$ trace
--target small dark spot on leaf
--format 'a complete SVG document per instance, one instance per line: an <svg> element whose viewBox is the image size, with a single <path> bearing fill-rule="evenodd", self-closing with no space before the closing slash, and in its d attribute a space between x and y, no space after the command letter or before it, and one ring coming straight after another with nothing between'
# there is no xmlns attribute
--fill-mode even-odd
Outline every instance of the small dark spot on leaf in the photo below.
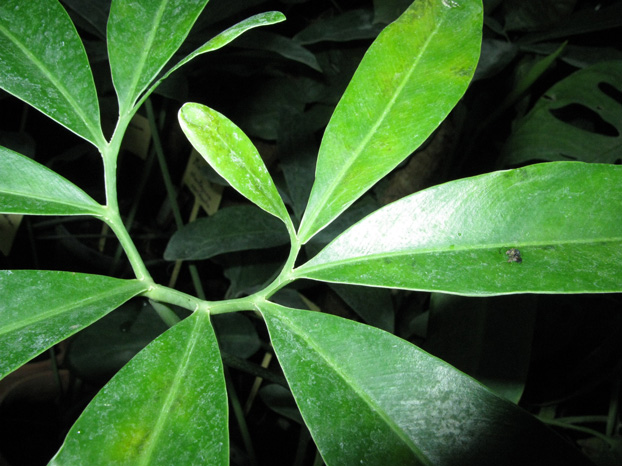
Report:
<svg viewBox="0 0 622 466"><path fill-rule="evenodd" d="M519 250L515 248L509 248L505 253L508 257L508 258L507 262L512 263L510 262L522 263L522 260L521 255Z"/></svg>

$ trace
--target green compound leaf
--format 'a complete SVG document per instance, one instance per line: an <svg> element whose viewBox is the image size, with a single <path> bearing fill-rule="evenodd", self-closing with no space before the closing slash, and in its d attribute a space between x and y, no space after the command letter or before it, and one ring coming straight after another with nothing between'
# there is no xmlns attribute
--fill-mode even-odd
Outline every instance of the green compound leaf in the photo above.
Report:
<svg viewBox="0 0 622 466"><path fill-rule="evenodd" d="M67 180L51 170L27 157L0 146L0 208L0 212L6 213L42 215L76 215L83 214L102 215L103 208L82 190Z"/></svg>
<svg viewBox="0 0 622 466"><path fill-rule="evenodd" d="M289 236L281 221L254 206L245 205L230 207L217 211L214 215L199 219L183 227L172 236L164 253L164 259L169 260L203 260L228 252L268 248L289 243Z"/></svg>
<svg viewBox="0 0 622 466"><path fill-rule="evenodd" d="M291 225L291 221L286 208L266 167L257 150L248 137L236 125L223 115L203 105L195 103L185 103L179 112L179 119L182 129L193 146L212 167L217 172L229 182L231 186L262 209L280 219L287 225Z"/></svg>
<svg viewBox="0 0 622 466"><path fill-rule="evenodd" d="M497 172L451 182L425 190L395 202L373 213L347 230L307 263L294 271L297 278L310 278L325 281L417 290L437 291L476 296L531 292L538 293L589 293L622 291L622 172L621 166L564 162L556 162Z"/></svg>
<svg viewBox="0 0 622 466"><path fill-rule="evenodd" d="M510 165L524 164L529 161L558 161L577 160L589 162L613 163L621 159L622 135L622 61L610 61L592 66L576 72L553 86L538 101L532 110L523 118L518 121L504 151L504 163Z"/></svg>
<svg viewBox="0 0 622 466"><path fill-rule="evenodd" d="M228 422L227 399L222 365L215 335L207 313L197 312L167 331L151 343L129 362L102 390L89 405L71 429L63 445L49 465L87 464L94 465L124 465L133 466L154 464L183 465L227 465L229 461L227 426Z"/></svg>
<svg viewBox="0 0 622 466"><path fill-rule="evenodd" d="M286 308L272 303L263 303L260 308L267 324L274 348L302 415L326 463L332 465L376 464L453 466L458 465L586 465L591 464L559 437L533 417L511 403L497 396L471 378L406 341L379 329L323 313Z"/></svg>
<svg viewBox="0 0 622 466"><path fill-rule="evenodd" d="M145 284L135 280L123 280L102 276L63 272L32 270L2 270L0 274L0 353L0 379L46 349L75 333L99 319L131 298L146 290Z"/></svg>
<svg viewBox="0 0 622 466"><path fill-rule="evenodd" d="M315 181L299 232L300 242L305 243L419 146L443 120L463 95L472 77L478 60L481 41L482 9L480 0L434 1L415 1L398 20L385 28L367 52L338 105L325 132L319 152Z"/></svg>
<svg viewBox="0 0 622 466"><path fill-rule="evenodd" d="M57 0L3 0L0 4L0 87L36 108L70 130L101 149L106 144L101 130L98 100L91 70L83 45L69 16Z"/></svg>
<svg viewBox="0 0 622 466"><path fill-rule="evenodd" d="M118 97L121 115L127 113L182 44L208 0L154 0L138 2L121 0L112 0L107 32L109 58L113 81Z"/></svg>

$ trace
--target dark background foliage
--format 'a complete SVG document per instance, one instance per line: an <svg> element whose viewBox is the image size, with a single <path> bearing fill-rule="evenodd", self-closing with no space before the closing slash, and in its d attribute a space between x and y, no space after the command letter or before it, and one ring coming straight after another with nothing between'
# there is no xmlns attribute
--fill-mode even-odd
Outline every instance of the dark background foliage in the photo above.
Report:
<svg viewBox="0 0 622 466"><path fill-rule="evenodd" d="M265 30L252 31L220 51L201 56L171 76L151 100L153 110L143 109L130 132L119 163L119 199L136 243L156 281L169 284L175 276L176 288L214 300L249 294L271 278L287 255L287 246L268 235L249 235L234 249L222 241L209 258L184 262L178 272L173 261L165 260L167 245L177 229L174 206L167 194L156 153L161 146L174 185L180 216L187 224L195 206L195 195L183 181L191 149L177 125L177 110L186 101L201 102L227 115L254 140L294 218L300 219L313 178L315 159L322 131L363 54L380 30L406 7L409 1L313 0L211 0L182 50L188 52L239 20L261 11L280 10L289 20ZM517 296L480 299L413 292L363 289L302 282L277 294L279 302L315 308L372 324L406 338L455 365L545 420L572 419L558 429L601 466L622 462L619 407L622 346L622 308L619 296ZM305 251L309 257L342 230L376 208L411 193L445 181L529 163L559 159L559 153L517 160L508 155L521 143L529 148L530 140L515 138L516 128L553 85L597 64L621 60L622 2L587 0L485 0L486 16L481 60L474 80L463 100L427 142L311 243ZM99 388L141 348L166 328L147 301L136 299L3 381L0 387L0 457L14 465L44 464L59 446L66 431ZM263 323L251 314L218 316L215 323L225 362L231 401L232 464L313 464L316 452L275 362ZM80 217L24 217L15 230L0 224L4 247L0 267L56 269L132 277L114 236L98 222ZM80 186L103 203L102 166L98 154L90 145L6 93L0 93L0 144L35 158ZM85 43L101 100L102 116L110 134L118 111L106 60L105 25L109 1L63 0ZM576 99L551 115L564 124L614 140L622 136L620 123L607 121L581 101L578 86ZM206 167L199 175L222 194L219 211L242 205L245 201ZM617 106L622 105L622 81L598 83ZM604 161L587 152L575 160L622 163L620 140ZM239 226L223 220L221 235ZM33 395L28 387L28 380L43 388ZM254 385L258 376L264 377L258 393Z"/></svg>

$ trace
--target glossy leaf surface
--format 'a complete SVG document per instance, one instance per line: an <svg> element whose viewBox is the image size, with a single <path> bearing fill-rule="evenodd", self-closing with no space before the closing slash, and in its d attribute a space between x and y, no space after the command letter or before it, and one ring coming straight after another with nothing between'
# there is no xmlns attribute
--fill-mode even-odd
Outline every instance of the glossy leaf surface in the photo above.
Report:
<svg viewBox="0 0 622 466"><path fill-rule="evenodd" d="M385 28L367 52L338 105L325 132L319 152L315 181L300 229L300 240L304 243L329 223L382 177L394 168L420 145L442 121L464 93L474 73L480 51L482 18L481 3L477 0L435 1L417 1L395 22Z"/></svg>
<svg viewBox="0 0 622 466"><path fill-rule="evenodd" d="M505 147L504 162L511 165L524 163L535 160L546 161L578 160L590 162L613 163L621 159L620 151L622 141L622 61L612 61L598 64L576 72L553 86L539 99L535 106L525 117L518 121L512 134Z"/></svg>
<svg viewBox="0 0 622 466"><path fill-rule="evenodd" d="M523 410L498 397L474 380L404 340L378 329L319 312L302 311L267 303L261 307L277 355L304 419L326 463L332 465L374 464L454 466L458 464L499 465L549 465L590 464L559 437Z"/></svg>
<svg viewBox="0 0 622 466"><path fill-rule="evenodd" d="M269 213L279 218L288 225L291 221L285 206L267 169L257 150L248 137L236 125L223 115L203 105L194 103L187 103L180 109L179 118L182 129L191 143L207 162L241 194Z"/></svg>
<svg viewBox="0 0 622 466"><path fill-rule="evenodd" d="M182 465L199 464L227 465L229 460L227 428L228 418L226 393L222 365L214 332L206 313L198 312L173 327L152 342L127 364L96 396L71 429L61 449L50 465L85 464L99 465L110 464L120 465L177 464Z"/></svg>
<svg viewBox="0 0 622 466"><path fill-rule="evenodd" d="M133 280L123 280L102 276L50 271L24 270L0 270L0 355L0 379L10 372L53 345L84 328L146 289L143 283Z"/></svg>
<svg viewBox="0 0 622 466"><path fill-rule="evenodd" d="M316 256L296 270L296 276L327 281L397 288L438 291L468 295L489 295L528 292L555 293L616 292L622 290L622 166L558 162L493 173L451 182L413 194L371 214L338 237Z"/></svg>
<svg viewBox="0 0 622 466"><path fill-rule="evenodd" d="M109 59L114 84L118 97L121 114L127 112L142 93L150 84L181 45L208 0L153 0L145 2L137 2L121 0L112 0L107 31Z"/></svg>
<svg viewBox="0 0 622 466"><path fill-rule="evenodd" d="M165 260L200 260L207 259L219 254L230 252L254 249L262 249L287 244L289 240L287 232L280 220L251 205L227 207L218 211L212 216L199 219L183 227L172 236L164 253Z"/></svg>
<svg viewBox="0 0 622 466"><path fill-rule="evenodd" d="M67 180L46 167L41 165L29 158L0 146L0 209L1 213L12 213L42 215L67 215L86 214L101 215L103 208L82 190Z"/></svg>
<svg viewBox="0 0 622 466"><path fill-rule="evenodd" d="M3 0L0 4L0 87L36 108L78 135L99 147L103 146L105 142L100 126L99 106L91 69L82 43L73 24L66 12L57 0Z"/></svg>

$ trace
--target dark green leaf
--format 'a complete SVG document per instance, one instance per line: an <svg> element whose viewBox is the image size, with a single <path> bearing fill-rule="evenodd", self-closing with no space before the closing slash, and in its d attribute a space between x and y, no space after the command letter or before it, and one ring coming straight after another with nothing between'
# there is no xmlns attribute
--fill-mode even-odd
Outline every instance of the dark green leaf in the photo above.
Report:
<svg viewBox="0 0 622 466"><path fill-rule="evenodd" d="M288 124L282 124L279 140L279 151L282 155L280 165L291 202L291 206L297 219L301 219L305 208L314 179L314 172L316 160L317 146L312 134L299 133L295 135L295 129L300 128L299 119L291 117ZM288 131L285 126L293 127L294 131Z"/></svg>
<svg viewBox="0 0 622 466"><path fill-rule="evenodd" d="M71 429L61 449L49 465L85 464L94 465L125 465L132 466L154 464L185 465L200 464L227 465L229 460L227 428L227 400L222 365L215 336L207 313L197 312L173 327L155 340L130 361L98 394Z"/></svg>
<svg viewBox="0 0 622 466"><path fill-rule="evenodd" d="M314 22L295 36L294 40L301 44L311 44L324 41L347 41L363 39L373 39L381 32L382 25L375 24L372 20L372 13L367 10L351 10L337 16L319 20Z"/></svg>
<svg viewBox="0 0 622 466"><path fill-rule="evenodd" d="M267 0L255 0L233 1L211 0L213 1L209 2L204 14L200 17L198 25L202 29L209 25L229 21L233 18L243 17L246 11L255 10L262 4L267 2Z"/></svg>
<svg viewBox="0 0 622 466"><path fill-rule="evenodd" d="M413 2L410 0L374 0L374 23L390 23L399 17L407 8Z"/></svg>
<svg viewBox="0 0 622 466"><path fill-rule="evenodd" d="M332 284L331 287L345 303L349 305L355 313L363 319L365 323L393 333L395 317L390 291L382 288L359 287L347 285ZM330 309L325 310L330 311Z"/></svg>
<svg viewBox="0 0 622 466"><path fill-rule="evenodd" d="M136 2L121 0L112 0L107 30L109 58L113 81L119 101L120 111L122 115L128 112L139 97L147 88L184 41L198 16L209 0L153 0L146 2Z"/></svg>
<svg viewBox="0 0 622 466"><path fill-rule="evenodd" d="M522 295L476 298L434 293L430 300L430 314L425 341L424 349L478 380L499 395L515 403L521 399L529 367L537 305L537 297L533 295Z"/></svg>
<svg viewBox="0 0 622 466"><path fill-rule="evenodd" d="M243 359L247 359L259 350L261 343L255 327L247 316L240 313L227 313L213 316L213 325L215 329L220 349L229 354Z"/></svg>
<svg viewBox="0 0 622 466"><path fill-rule="evenodd" d="M38 215L66 215L89 214L103 216L103 208L82 190L64 178L29 158L0 146L0 208L0 212L5 213L31 214Z"/></svg>
<svg viewBox="0 0 622 466"><path fill-rule="evenodd" d="M549 25L540 32L536 32L526 35L520 39L519 43L532 43L545 41L549 41L553 39L566 38L570 36L611 29L622 27L622 3L614 1L611 5L600 8L583 8L579 9L571 15L553 24ZM534 0L538 3L546 4L545 3Z"/></svg>
<svg viewBox="0 0 622 466"><path fill-rule="evenodd" d="M160 81L165 79L173 72L199 55L212 51L218 50L231 42L247 31L254 28L278 23L285 20L285 16L281 12L272 11L255 15L242 21L222 32L190 54L169 70Z"/></svg>
<svg viewBox="0 0 622 466"><path fill-rule="evenodd" d="M0 379L48 348L96 321L131 298L146 290L145 284L135 280L121 280L102 276L48 271L28 270L0 271L0 352Z"/></svg>
<svg viewBox="0 0 622 466"><path fill-rule="evenodd" d="M490 295L526 292L555 293L622 292L622 166L559 162L529 166L521 169L497 172L451 182L422 191L395 202L370 215L342 234L311 260L296 270L295 276L333 282L445 292L468 295Z"/></svg>
<svg viewBox="0 0 622 466"><path fill-rule="evenodd" d="M232 187L267 212L281 219L286 225L290 225L291 221L287 210L261 157L252 142L236 125L223 115L203 105L194 103L187 103L179 110L179 119L182 129L194 147L211 166L217 172L230 183Z"/></svg>
<svg viewBox="0 0 622 466"><path fill-rule="evenodd" d="M494 394L474 380L409 343L379 329L325 314L286 308L270 303L261 306L275 350L303 417L326 463L332 465L376 464L397 465L527 465L588 465L587 460L541 423L518 407Z"/></svg>
<svg viewBox="0 0 622 466"><path fill-rule="evenodd" d="M273 250L269 249L262 250L253 250L223 255L211 259L223 268L223 274L230 282L225 297L226 299L237 298L250 294L260 290L270 282L282 268L287 254L284 252L283 256L275 255Z"/></svg>
<svg viewBox="0 0 622 466"><path fill-rule="evenodd" d="M435 1L417 1L395 22L385 28L367 52L337 107L324 135L318 157L315 181L299 233L300 239L304 243L329 223L381 178L394 168L421 144L442 121L464 93L476 67L480 49L482 14L479 0Z"/></svg>
<svg viewBox="0 0 622 466"><path fill-rule="evenodd" d="M622 51L614 47L594 46L585 46L568 44L564 49L564 53L560 56L560 60L578 69L580 69L600 63L615 60L622 61ZM557 48L557 44L553 43L544 43L524 46L520 46L522 51L535 53L539 55L546 55L554 52Z"/></svg>
<svg viewBox="0 0 622 466"><path fill-rule="evenodd" d="M568 160L577 160L592 162L612 163L622 159L622 86L622 61L613 61L595 65L576 72L556 84L544 94L529 113L515 124L514 130L505 147L504 163L511 165L520 164L535 160L545 161Z"/></svg>
<svg viewBox="0 0 622 466"><path fill-rule="evenodd" d="M287 244L289 240L287 232L280 220L267 214L253 206L236 206L220 210L212 216L199 219L185 226L173 235L165 251L164 256L166 260L198 260L207 259L216 255L228 252L267 248Z"/></svg>
<svg viewBox="0 0 622 466"><path fill-rule="evenodd" d="M253 86L252 98L242 98L239 104L239 109L236 113L236 121L250 137L268 140L275 140L279 138L283 120L290 116L303 114L306 103L312 102L318 92L310 86L305 86L305 80L293 80L289 78L276 78L264 79ZM318 157L315 151L314 158Z"/></svg>
<svg viewBox="0 0 622 466"><path fill-rule="evenodd" d="M91 71L83 45L72 22L66 12L57 0L3 0L0 4L0 87L36 108L73 132L101 148L106 144L100 126L99 105Z"/></svg>
<svg viewBox="0 0 622 466"><path fill-rule="evenodd" d="M550 0L544 2L540 0L507 0L502 3L505 11L505 29L509 31L516 30L532 30L545 29L551 25L570 15L575 7L577 0Z"/></svg>
<svg viewBox="0 0 622 466"><path fill-rule="evenodd" d="M167 329L167 325L159 318L152 307L147 304L146 300L131 300L80 332L72 338L64 361L71 367L72 372L80 378L96 385L107 381L143 348Z"/></svg>
<svg viewBox="0 0 622 466"><path fill-rule="evenodd" d="M106 35L106 26L109 14L110 5L110 1L102 2L86 2L82 0L63 0L63 3L76 13L81 18L92 27L101 38L104 39Z"/></svg>
<svg viewBox="0 0 622 466"><path fill-rule="evenodd" d="M289 38L277 34L264 31L254 31L239 40L236 45L249 48L274 52L284 57L298 62L304 64L317 71L322 71L320 66L315 56L307 49L297 42Z"/></svg>
<svg viewBox="0 0 622 466"><path fill-rule="evenodd" d="M287 388L277 384L270 384L260 388L259 395L262 401L271 409L277 413L300 424L304 423L291 393Z"/></svg>
<svg viewBox="0 0 622 466"><path fill-rule="evenodd" d="M555 61L565 48L566 43L564 42L551 54L541 59L534 60L533 63L529 63L525 59L523 63L526 69L518 78L514 86L497 108L495 113L490 116L491 120L497 119L499 115L519 99L547 70Z"/></svg>
<svg viewBox="0 0 622 466"><path fill-rule="evenodd" d="M482 41L481 55L474 76L474 80L489 78L495 75L502 70L513 60L517 53L518 47L514 44L506 41L487 38ZM553 50L548 53L553 53Z"/></svg>

